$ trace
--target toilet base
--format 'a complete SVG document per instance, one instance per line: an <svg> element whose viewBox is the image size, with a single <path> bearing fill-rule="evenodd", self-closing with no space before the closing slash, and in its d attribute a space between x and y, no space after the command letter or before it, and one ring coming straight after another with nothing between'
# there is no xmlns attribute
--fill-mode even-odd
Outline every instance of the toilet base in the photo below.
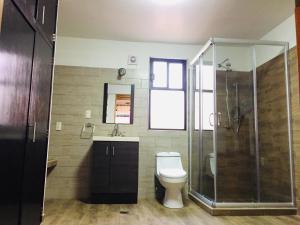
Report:
<svg viewBox="0 0 300 225"><path fill-rule="evenodd" d="M159 180L155 174L154 178L155 186L155 197L157 201L161 204L163 204L164 199L165 195L165 189L161 184Z"/></svg>
<svg viewBox="0 0 300 225"><path fill-rule="evenodd" d="M168 208L173 208L175 209L182 208L184 207L182 199L182 196L181 189L175 188L167 188L165 192L165 196L164 198L163 205Z"/></svg>

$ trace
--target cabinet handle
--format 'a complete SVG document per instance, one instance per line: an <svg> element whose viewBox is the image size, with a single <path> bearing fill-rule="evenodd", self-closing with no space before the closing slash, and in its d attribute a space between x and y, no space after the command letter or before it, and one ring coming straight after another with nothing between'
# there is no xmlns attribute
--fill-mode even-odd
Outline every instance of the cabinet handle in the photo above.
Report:
<svg viewBox="0 0 300 225"><path fill-rule="evenodd" d="M109 148L110 147L106 146L106 155L108 155L109 151L108 153Z"/></svg>
<svg viewBox="0 0 300 225"><path fill-rule="evenodd" d="M34 121L33 134L33 138L32 142L35 143L36 141L36 127L37 123L35 122Z"/></svg>
<svg viewBox="0 0 300 225"><path fill-rule="evenodd" d="M115 147L113 145L112 149L113 151L112 155L113 154L114 157L115 155Z"/></svg>
<svg viewBox="0 0 300 225"><path fill-rule="evenodd" d="M0 0L0 33L1 31L2 21L3 15L4 1L5 0Z"/></svg>
<svg viewBox="0 0 300 225"><path fill-rule="evenodd" d="M42 9L42 23L44 26L45 22L45 11L46 9L45 4Z"/></svg>

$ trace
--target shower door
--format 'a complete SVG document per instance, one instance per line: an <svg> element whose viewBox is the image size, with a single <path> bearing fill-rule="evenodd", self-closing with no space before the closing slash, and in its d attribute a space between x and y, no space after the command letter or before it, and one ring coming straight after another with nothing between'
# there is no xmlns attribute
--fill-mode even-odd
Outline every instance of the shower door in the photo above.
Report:
<svg viewBox="0 0 300 225"><path fill-rule="evenodd" d="M218 172L217 183L217 202L257 202L258 198L258 188L257 183L258 179L257 158L255 130L255 119L253 75L253 50L252 46L240 46L220 45L216 44L217 59L216 74L216 86L217 94L216 98L217 104L216 116L218 121L216 126L217 134L216 147L218 150L218 159L217 168ZM238 61L237 58L238 55L242 60Z"/></svg>
<svg viewBox="0 0 300 225"><path fill-rule="evenodd" d="M200 56L197 63L191 68L191 84L192 88L191 96L192 106L190 135L191 139L190 141L191 149L191 160L192 164L191 171L191 191L201 197L204 197L204 200L208 200L207 204L215 200L215 178L216 170L214 146L215 132L214 126L215 122L215 104L214 77L213 56L214 46L212 45Z"/></svg>

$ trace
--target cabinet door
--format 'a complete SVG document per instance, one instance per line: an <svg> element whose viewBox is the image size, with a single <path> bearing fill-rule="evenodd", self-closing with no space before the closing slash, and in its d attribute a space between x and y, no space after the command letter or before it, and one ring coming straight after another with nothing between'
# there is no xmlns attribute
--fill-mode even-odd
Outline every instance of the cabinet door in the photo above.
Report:
<svg viewBox="0 0 300 225"><path fill-rule="evenodd" d="M92 193L109 193L109 188L110 182L109 184L110 164L110 142L94 142L93 146L92 161L92 183L91 181L92 188L91 186Z"/></svg>
<svg viewBox="0 0 300 225"><path fill-rule="evenodd" d="M36 32L35 41L35 45L32 76L30 100L29 113L28 119L29 129L25 155L24 165L22 206L22 213L21 224L27 225L40 225L42 212L44 195L44 188L46 168L48 135L48 125L50 106L52 74L52 49L44 39Z"/></svg>
<svg viewBox="0 0 300 225"><path fill-rule="evenodd" d="M26 0L26 5L27 11L29 15L31 18L35 18L36 14L37 0Z"/></svg>
<svg viewBox="0 0 300 225"><path fill-rule="evenodd" d="M14 0L18 6L22 11L25 14L31 18L28 19L32 19L35 18L36 9L37 1L38 0Z"/></svg>
<svg viewBox="0 0 300 225"><path fill-rule="evenodd" d="M110 186L110 193L136 193L138 188L138 143L132 142L111 142L111 163Z"/></svg>
<svg viewBox="0 0 300 225"><path fill-rule="evenodd" d="M37 14L37 21L45 34L49 39L50 40L52 40L52 37L55 32L56 24L57 4L57 0L40 0L38 1Z"/></svg>
<svg viewBox="0 0 300 225"><path fill-rule="evenodd" d="M7 225L17 225L19 218L19 209L20 197L22 183L23 165L26 137L28 108L32 62L34 39L34 32L11 0L4 0L2 27L0 35L0 128L0 178L1 182L0 189L0 224Z"/></svg>

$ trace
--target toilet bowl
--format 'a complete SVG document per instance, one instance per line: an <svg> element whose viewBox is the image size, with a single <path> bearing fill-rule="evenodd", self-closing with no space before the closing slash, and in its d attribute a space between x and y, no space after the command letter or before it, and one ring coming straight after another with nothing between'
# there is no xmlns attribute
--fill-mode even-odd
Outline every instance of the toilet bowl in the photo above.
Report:
<svg viewBox="0 0 300 225"><path fill-rule="evenodd" d="M170 208L183 208L182 194L181 191L185 184L187 180L187 172L183 169L180 154L176 152L161 152L156 154L156 174L155 174L158 179L160 183L165 189L165 193L163 201L163 206Z"/></svg>
<svg viewBox="0 0 300 225"><path fill-rule="evenodd" d="M215 153L210 153L209 155L209 159L210 169L213 176L215 176L215 164L216 166L215 162L216 164Z"/></svg>

